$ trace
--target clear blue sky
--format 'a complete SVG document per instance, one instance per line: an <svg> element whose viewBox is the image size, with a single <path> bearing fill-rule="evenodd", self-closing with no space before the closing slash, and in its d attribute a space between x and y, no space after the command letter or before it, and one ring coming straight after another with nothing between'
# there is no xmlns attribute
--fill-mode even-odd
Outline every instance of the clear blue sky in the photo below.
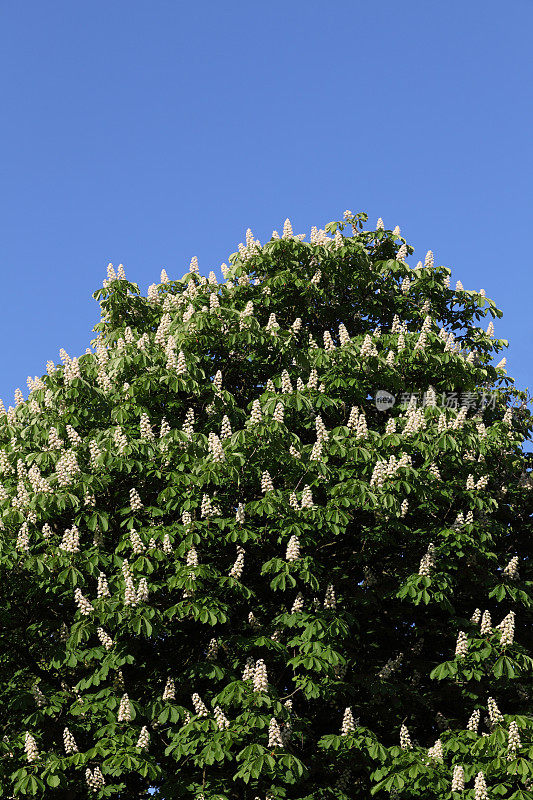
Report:
<svg viewBox="0 0 533 800"><path fill-rule="evenodd" d="M290 216L296 233L341 217L345 209L367 211L373 224L380 215L388 228L398 224L416 249L412 265L430 249L467 288L484 288L505 312L495 334L509 339L508 368L520 386L533 388L532 331L532 64L533 0L487 0L344 2L180 2L176 0L94 0L89 4L64 0L10 0L0 10L2 193L0 252L2 283L0 396L10 405L17 385L26 393L26 376L43 374L47 358L59 362L59 347L79 356L90 342L98 308L90 294L102 284L108 262L125 264L127 276L145 290L165 266L171 277L181 277L196 254L203 274L219 266L243 239L248 225L262 242Z"/></svg>

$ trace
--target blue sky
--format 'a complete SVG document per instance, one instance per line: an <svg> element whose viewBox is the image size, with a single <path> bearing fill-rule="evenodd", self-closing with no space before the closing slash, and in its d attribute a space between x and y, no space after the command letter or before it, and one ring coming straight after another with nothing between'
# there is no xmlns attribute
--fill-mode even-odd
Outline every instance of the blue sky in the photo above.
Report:
<svg viewBox="0 0 533 800"><path fill-rule="evenodd" d="M262 242L290 216L296 233L341 217L345 209L367 212L373 224L380 215L388 228L397 224L416 248L412 265L430 249L467 288L484 288L504 312L495 334L510 340L507 368L521 387L533 387L531 350L533 270L530 242L532 223L532 0L436 2L411 0L370 2L212 2L182 3L177 0L94 0L90 3L25 1L2 4L0 58L3 108L1 185L2 357L0 396L10 405L17 385L26 393L26 376L42 375L48 358L58 362L60 348L79 356L89 343L99 307L90 294L102 284L108 262L125 264L127 276L145 290L164 266L171 277L181 277L196 254L203 274L219 266L243 239L248 226Z"/></svg>

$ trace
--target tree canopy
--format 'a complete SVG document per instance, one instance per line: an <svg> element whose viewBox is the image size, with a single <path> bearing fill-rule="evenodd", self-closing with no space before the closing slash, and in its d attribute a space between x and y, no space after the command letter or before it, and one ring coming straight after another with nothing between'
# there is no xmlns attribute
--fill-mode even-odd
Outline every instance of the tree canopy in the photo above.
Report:
<svg viewBox="0 0 533 800"><path fill-rule="evenodd" d="M248 229L245 241L222 268L224 280L201 276L195 257L182 280L170 280L164 270L145 296L112 265L100 291L101 320L86 354L47 364L47 375L28 379L28 399L17 389L14 407L0 409L0 785L3 797L51 798L105 797L215 800L354 800L358 798L533 798L532 686L531 457L522 449L533 428L527 397L494 359L508 343L494 337L493 319L503 314L483 291L450 286L450 268L435 265L432 251L413 268L406 263L413 250L397 229L366 229L367 216L346 211L344 219L313 230L308 243L288 223L263 246Z"/></svg>

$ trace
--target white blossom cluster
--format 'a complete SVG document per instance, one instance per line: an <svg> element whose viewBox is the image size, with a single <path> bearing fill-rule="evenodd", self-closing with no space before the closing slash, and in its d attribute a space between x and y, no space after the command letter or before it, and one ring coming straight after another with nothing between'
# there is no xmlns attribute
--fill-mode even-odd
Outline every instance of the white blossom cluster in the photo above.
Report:
<svg viewBox="0 0 533 800"><path fill-rule="evenodd" d="M309 485L305 485L303 490L300 509L311 508L314 506L312 494L311 490Z"/></svg>
<svg viewBox="0 0 533 800"><path fill-rule="evenodd" d="M132 711L130 701L127 693L124 693L120 701L118 712L118 722L130 722L132 717Z"/></svg>
<svg viewBox="0 0 533 800"><path fill-rule="evenodd" d="M97 598L100 599L110 597L110 593L108 584L107 579L104 573L100 572L98 579L97 586Z"/></svg>
<svg viewBox="0 0 533 800"><path fill-rule="evenodd" d="M25 733L24 749L28 763L32 763L39 758L39 754L36 742L33 736L28 732Z"/></svg>
<svg viewBox="0 0 533 800"><path fill-rule="evenodd" d="M428 757L440 763L444 762L443 761L443 751L441 739L437 739L434 745L428 749Z"/></svg>
<svg viewBox="0 0 533 800"><path fill-rule="evenodd" d="M221 370L217 370L213 379L213 384L212 384L216 394L220 394L222 389L223 377Z"/></svg>
<svg viewBox="0 0 533 800"><path fill-rule="evenodd" d="M436 566L435 553L435 548L434 543L430 543L428 546L427 552L425 553L420 562L418 574L426 577L430 575L432 570Z"/></svg>
<svg viewBox="0 0 533 800"><path fill-rule="evenodd" d="M18 532L16 543L16 549L25 552L29 552L29 546L30 542L28 528L28 523L24 522L20 528Z"/></svg>
<svg viewBox="0 0 533 800"><path fill-rule="evenodd" d="M150 740L150 734L148 730L147 726L142 726L136 745L136 747L142 750L146 750L148 748Z"/></svg>
<svg viewBox="0 0 533 800"><path fill-rule="evenodd" d="M74 525L71 529L66 529L63 536L62 540L59 546L60 549L66 552L71 553L79 552L80 549L79 544L79 532L78 528Z"/></svg>
<svg viewBox="0 0 533 800"><path fill-rule="evenodd" d="M147 602L149 594L147 580L145 577L141 577L139 581L136 596L136 604L143 602Z"/></svg>
<svg viewBox="0 0 533 800"><path fill-rule="evenodd" d="M401 749L407 750L412 748L412 745L410 737L409 732L405 724L402 724L400 730L400 745Z"/></svg>
<svg viewBox="0 0 533 800"><path fill-rule="evenodd" d="M46 479L41 474L39 469L36 464L33 464L28 471L28 477L32 486L33 491L36 493L52 493L52 488Z"/></svg>
<svg viewBox="0 0 533 800"><path fill-rule="evenodd" d="M513 556L510 560L506 566L503 570L503 575L514 580L519 580L519 572L518 568L519 560L518 556Z"/></svg>
<svg viewBox="0 0 533 800"><path fill-rule="evenodd" d="M485 610L481 618L480 633L482 636L486 635L490 635L492 632L492 624L491 615L489 611Z"/></svg>
<svg viewBox="0 0 533 800"><path fill-rule="evenodd" d="M514 640L515 624L515 613L511 610L502 621L498 627L501 630L500 641L501 646L507 646L512 644Z"/></svg>
<svg viewBox="0 0 533 800"><path fill-rule="evenodd" d="M323 334L324 348L326 352L330 352L335 349L335 345L332 338L330 331L326 330Z"/></svg>
<svg viewBox="0 0 533 800"><path fill-rule="evenodd" d="M347 707L344 712L342 724L341 729L341 736L346 736L355 731L355 723L352 712L351 708Z"/></svg>
<svg viewBox="0 0 533 800"><path fill-rule="evenodd" d="M84 596L79 588L75 588L74 597L77 604L80 612L83 616L87 616L91 614L94 610L94 608L88 599L84 597Z"/></svg>
<svg viewBox="0 0 533 800"><path fill-rule="evenodd" d="M107 651L113 648L114 643L112 639L102 627L97 627L97 634L100 641Z"/></svg>
<svg viewBox="0 0 533 800"><path fill-rule="evenodd" d="M304 604L304 598L303 593L299 592L296 597L291 608L291 613L297 613L303 610Z"/></svg>
<svg viewBox="0 0 533 800"><path fill-rule="evenodd" d="M65 363L64 368L63 374L64 378L66 384L71 384L73 380L81 378L81 372L79 362L77 357L73 357L70 361Z"/></svg>
<svg viewBox="0 0 533 800"><path fill-rule="evenodd" d="M62 453L56 464L56 473L59 485L61 486L65 486L69 485L80 471L75 453L71 450L67 450Z"/></svg>
<svg viewBox="0 0 533 800"><path fill-rule="evenodd" d="M164 702L176 699L175 698L175 686L173 678L168 677L162 696L162 699Z"/></svg>
<svg viewBox="0 0 533 800"><path fill-rule="evenodd" d="M169 434L171 429L169 424L165 418L163 418L161 423L159 437L162 440ZM168 452L168 442L163 440L160 445L161 452Z"/></svg>
<svg viewBox="0 0 533 800"><path fill-rule="evenodd" d="M516 751L521 748L521 740L520 736L517 722L514 720L510 722L508 736L507 759L510 760L516 758Z"/></svg>
<svg viewBox="0 0 533 800"><path fill-rule="evenodd" d="M402 468L408 468L412 466L412 461L410 456L404 453L398 460L393 453L388 460L379 460L374 467L370 482L370 485L378 488L382 488L386 480L392 477Z"/></svg>
<svg viewBox="0 0 533 800"><path fill-rule="evenodd" d="M457 640L455 651L455 656L458 658L464 658L468 651L468 639L466 633L461 630L458 635Z"/></svg>
<svg viewBox="0 0 533 800"><path fill-rule="evenodd" d="M265 494L269 492L274 491L273 483L269 471L263 471L261 479L261 491Z"/></svg>
<svg viewBox="0 0 533 800"><path fill-rule="evenodd" d="M326 590L324 602L324 608L329 609L336 609L336 597L334 588L332 584L329 584Z"/></svg>
<svg viewBox="0 0 533 800"><path fill-rule="evenodd" d="M500 724L504 722L504 718L499 710L497 705L495 701L492 697L489 697L487 703L488 701L488 708L489 718L492 725L496 725Z"/></svg>
<svg viewBox="0 0 533 800"><path fill-rule="evenodd" d="M239 313L240 331L248 324L250 320L253 316L253 301L248 301L245 306L245 308Z"/></svg>
<svg viewBox="0 0 533 800"><path fill-rule="evenodd" d="M165 355L167 358L166 368L171 372L178 369L178 360L176 357L176 343L170 335L165 346Z"/></svg>
<svg viewBox="0 0 533 800"><path fill-rule="evenodd" d="M130 540L133 553L137 555L143 553L145 549L145 547L139 534L135 529L131 529L130 534Z"/></svg>
<svg viewBox="0 0 533 800"><path fill-rule="evenodd" d="M284 369L281 375L281 392L284 394L289 394L293 392L293 388L288 371Z"/></svg>
<svg viewBox="0 0 533 800"><path fill-rule="evenodd" d="M459 765L454 765L451 786L451 792L460 792L464 791L465 785L465 781L464 770L463 766Z"/></svg>
<svg viewBox="0 0 533 800"><path fill-rule="evenodd" d="M428 472L439 481L441 478L440 472L436 463L432 462L429 466L428 468Z"/></svg>
<svg viewBox="0 0 533 800"><path fill-rule="evenodd" d="M208 439L208 450L212 457L215 462L219 463L225 461L225 454L223 449L221 440L219 438L214 432L210 432Z"/></svg>
<svg viewBox="0 0 533 800"><path fill-rule="evenodd" d="M208 716L209 712L207 708L201 699L198 693L193 693L192 700L195 712L198 716L203 717Z"/></svg>
<svg viewBox="0 0 533 800"><path fill-rule="evenodd" d="M78 752L78 748L74 737L67 726L63 732L63 736L64 748L67 755L72 755Z"/></svg>
<svg viewBox="0 0 533 800"><path fill-rule="evenodd" d="M193 409L189 408L186 414L182 430L188 440L192 441L193 436L194 432L194 426L195 418Z"/></svg>
<svg viewBox="0 0 533 800"><path fill-rule="evenodd" d="M214 709L214 713L215 721L219 730L223 730L230 727L230 723L220 707L221 706L216 705Z"/></svg>
<svg viewBox="0 0 533 800"><path fill-rule="evenodd" d="M15 508L23 509L27 509L30 503L30 496L22 480L19 480L17 484L17 496L13 498L12 503Z"/></svg>
<svg viewBox="0 0 533 800"><path fill-rule="evenodd" d="M307 389L312 390L316 390L318 385L318 375L317 371L314 367L310 372L309 377L307 383Z"/></svg>
<svg viewBox="0 0 533 800"><path fill-rule="evenodd" d="M212 502L210 497L206 494L202 495L201 508L201 517L206 518L214 516L219 513L218 509Z"/></svg>
<svg viewBox="0 0 533 800"><path fill-rule="evenodd" d="M350 413L348 424L349 429L353 431L356 438L359 439L364 439L368 436L368 431L365 413L358 411L357 407L353 407Z"/></svg>
<svg viewBox="0 0 533 800"><path fill-rule="evenodd" d="M320 461L322 458L322 454L323 446L321 441L317 440L314 444L311 451L310 456L310 461Z"/></svg>
<svg viewBox="0 0 533 800"><path fill-rule="evenodd" d="M130 501L130 506L132 511L136 511L143 508L143 504L137 491L135 488L131 488L129 493Z"/></svg>
<svg viewBox="0 0 533 800"><path fill-rule="evenodd" d="M232 430L230 421L227 415L224 415L222 421L221 427L220 438L222 440L232 437Z"/></svg>
<svg viewBox="0 0 533 800"><path fill-rule="evenodd" d="M275 718L271 718L269 725L268 736L268 747L270 748L283 747L283 741L280 730L279 725Z"/></svg>
<svg viewBox="0 0 533 800"><path fill-rule="evenodd" d="M287 546L286 555L286 561L291 562L295 561L300 558L300 544L299 539L296 535L292 535L290 539Z"/></svg>
<svg viewBox="0 0 533 800"><path fill-rule="evenodd" d="M252 657L248 657L242 674L242 680L245 681L250 680L254 678L255 670L255 662Z"/></svg>
<svg viewBox="0 0 533 800"><path fill-rule="evenodd" d="M475 800L489 800L485 778L483 772L479 771L475 777L474 786L474 796Z"/></svg>
<svg viewBox="0 0 533 800"><path fill-rule="evenodd" d="M184 352L180 351L178 355L176 367L176 373L179 377L179 375L185 375L187 372L187 365Z"/></svg>
<svg viewBox="0 0 533 800"><path fill-rule="evenodd" d="M273 415L273 420L279 424L283 424L284 420L284 407L282 403L278 402L275 407Z"/></svg>
<svg viewBox="0 0 533 800"><path fill-rule="evenodd" d="M266 331L274 335L275 335L280 327L277 321L275 313L271 313L265 328Z"/></svg>
<svg viewBox="0 0 533 800"><path fill-rule="evenodd" d="M209 642L206 654L206 659L209 661L214 661L217 659L219 647L218 641L216 638L212 638Z"/></svg>
<svg viewBox="0 0 533 800"><path fill-rule="evenodd" d="M263 659L258 659L255 664L253 675L253 688L254 692L268 692L268 679L266 666Z"/></svg>
<svg viewBox="0 0 533 800"><path fill-rule="evenodd" d="M105 786L105 780L101 771L99 767L95 767L93 771L89 768L86 769L85 774L86 782L88 787L95 793Z"/></svg>
<svg viewBox="0 0 533 800"><path fill-rule="evenodd" d="M477 733L480 720L480 713L481 715L480 709L475 709L472 713L467 723L467 730Z"/></svg>
<svg viewBox="0 0 533 800"><path fill-rule="evenodd" d="M94 440L89 441L90 460L91 466L96 470L99 466L99 459L102 455L102 451Z"/></svg>
<svg viewBox="0 0 533 800"><path fill-rule="evenodd" d="M362 343L360 351L360 355L364 358L371 356L376 357L378 356L378 352L376 347L370 335L366 334Z"/></svg>
<svg viewBox="0 0 533 800"><path fill-rule="evenodd" d="M129 573L125 578L124 601L125 606L133 607L138 604L137 595L132 577Z"/></svg>
<svg viewBox="0 0 533 800"><path fill-rule="evenodd" d="M52 529L46 521L42 528L42 530L43 538L48 540L52 538Z"/></svg>
<svg viewBox="0 0 533 800"><path fill-rule="evenodd" d="M340 345L345 346L349 344L351 340L348 332L345 325L342 323L340 323L338 332L339 336Z"/></svg>
<svg viewBox="0 0 533 800"><path fill-rule="evenodd" d="M140 437L144 440L153 441L155 438L150 421L148 414L146 412L142 412L140 420Z"/></svg>
<svg viewBox="0 0 533 800"><path fill-rule="evenodd" d="M80 436L73 426L67 423L66 428L66 432L72 446L73 448L82 444L82 440Z"/></svg>
<svg viewBox="0 0 533 800"><path fill-rule="evenodd" d="M237 546L237 557L230 571L229 576L237 580L241 578L244 567L244 562L245 550L241 546Z"/></svg>
<svg viewBox="0 0 533 800"><path fill-rule="evenodd" d="M408 408L405 416L406 422L403 431L403 436L408 436L413 435L426 428L426 421L423 409Z"/></svg>

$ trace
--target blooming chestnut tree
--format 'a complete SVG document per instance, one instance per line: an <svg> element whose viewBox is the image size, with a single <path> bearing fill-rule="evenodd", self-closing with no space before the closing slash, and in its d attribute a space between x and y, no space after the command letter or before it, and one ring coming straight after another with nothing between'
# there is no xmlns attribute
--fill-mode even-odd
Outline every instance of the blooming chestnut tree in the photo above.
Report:
<svg viewBox="0 0 533 800"><path fill-rule="evenodd" d="M2 798L184 798L196 800L352 800L363 798L532 798L532 487L529 455L522 449L532 430L527 393L518 390L495 355L508 343L494 337L493 319L502 314L484 292L450 287L450 269L435 265L432 252L414 267L406 263L413 250L396 229L365 229L366 215L346 212L343 220L312 230L309 243L289 225L262 246L249 231L218 282L214 272L201 276L196 258L182 280L170 280L165 271L144 298L119 265L95 294L103 312L90 348L78 358L60 351L61 365L48 364L46 376L28 379L29 397L17 389L14 407L0 408L0 791Z"/></svg>

